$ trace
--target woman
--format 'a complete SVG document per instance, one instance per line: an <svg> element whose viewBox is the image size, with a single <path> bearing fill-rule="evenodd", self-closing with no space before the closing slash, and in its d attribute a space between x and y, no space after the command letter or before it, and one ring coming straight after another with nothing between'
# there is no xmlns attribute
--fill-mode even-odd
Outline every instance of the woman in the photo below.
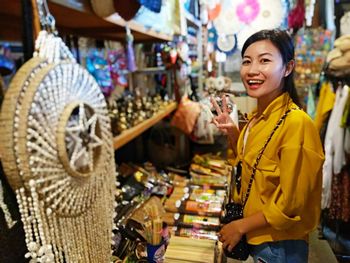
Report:
<svg viewBox="0 0 350 263"><path fill-rule="evenodd" d="M240 72L241 78L249 96L257 98L257 109L250 115L248 124L240 132L229 116L224 98L222 108L212 99L212 103L218 114L213 120L214 124L220 129L227 133L230 144L242 166L241 187L239 194L236 188L233 198L235 202L241 202L248 188L248 184L252 173L252 168L260 151L277 123L287 110L291 110L282 123L276 130L268 144L259 162L245 207L243 219L233 221L223 226L219 234L219 239L230 252L245 233L251 248L251 254L256 262L307 262L308 256L308 234L317 226L320 213L320 205L322 182L321 169L324 158L322 147L318 133L310 117L303 111L298 108L298 97L293 83L294 55L294 49L292 40L286 32L279 30L264 30L256 33L247 39L242 49L242 63Z"/></svg>

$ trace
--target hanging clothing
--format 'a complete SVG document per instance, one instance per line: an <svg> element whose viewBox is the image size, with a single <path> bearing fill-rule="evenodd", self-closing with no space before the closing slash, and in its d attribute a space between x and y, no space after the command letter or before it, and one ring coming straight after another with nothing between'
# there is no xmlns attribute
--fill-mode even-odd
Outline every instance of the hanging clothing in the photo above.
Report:
<svg viewBox="0 0 350 263"><path fill-rule="evenodd" d="M304 111L296 109L291 111L272 137L260 160L247 202L244 209L244 218L262 210L270 226L247 234L249 244L256 245L266 242L293 239L302 239L307 240L309 232L317 226L319 220L322 179L321 171L324 158L322 146L319 135L310 117ZM243 148L245 132L249 124L241 131L237 144L238 158L242 163L242 178L240 195L236 191L233 197L236 202L241 202L244 194L247 190L254 163L259 152L278 121L287 109L297 108L288 93L284 93L269 104L262 114L258 118L255 110L249 120L256 119L249 132L244 153Z"/></svg>
<svg viewBox="0 0 350 263"><path fill-rule="evenodd" d="M311 85L308 90L307 107L307 112L309 116L313 119L315 118L315 104L314 91L313 91L314 89Z"/></svg>
<svg viewBox="0 0 350 263"><path fill-rule="evenodd" d="M331 203L330 207L329 212L330 219L341 220L345 222L348 222L350 218L350 181L349 168L350 167L346 166L342 169L341 173L333 175L331 188L332 190L332 194Z"/></svg>
<svg viewBox="0 0 350 263"><path fill-rule="evenodd" d="M329 120L330 126L329 124L327 128L324 149L325 147L325 161L323 165L323 175L322 198L322 209L329 208L331 199L331 186L332 178L333 174L339 174L342 168L346 163L344 149L344 134L345 130L340 125L345 105L347 101L348 97L348 92L349 88L346 84L342 88L338 88L336 92L335 104Z"/></svg>
<svg viewBox="0 0 350 263"><path fill-rule="evenodd" d="M322 83L320 93L319 100L317 104L314 122L317 129L320 131L325 120L332 109L334 105L335 96L331 83L328 81L326 81Z"/></svg>
<svg viewBox="0 0 350 263"><path fill-rule="evenodd" d="M326 1L325 5L326 19L326 29L327 29L333 32L336 28L334 20L335 7L334 6L334 1Z"/></svg>

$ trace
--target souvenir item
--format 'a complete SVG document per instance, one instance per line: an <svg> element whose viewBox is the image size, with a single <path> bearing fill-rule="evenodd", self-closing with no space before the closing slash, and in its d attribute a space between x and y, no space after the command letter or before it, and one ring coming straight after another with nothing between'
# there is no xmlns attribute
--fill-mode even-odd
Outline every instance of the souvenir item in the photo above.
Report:
<svg viewBox="0 0 350 263"><path fill-rule="evenodd" d="M341 17L340 22L340 32L342 36L345 35L350 35L350 13L349 11L347 12Z"/></svg>
<svg viewBox="0 0 350 263"><path fill-rule="evenodd" d="M261 29L272 29L280 27L282 24L287 15L287 9L284 0L269 0L267 5L263 3L265 2L260 0L261 5L260 6L259 12L255 19L250 25L260 30Z"/></svg>
<svg viewBox="0 0 350 263"><path fill-rule="evenodd" d="M102 17L106 17L111 15L117 11L115 10L113 0L90 0L93 11L99 16Z"/></svg>
<svg viewBox="0 0 350 263"><path fill-rule="evenodd" d="M216 42L218 50L227 54L228 55L234 53L237 47L237 38L235 34L231 35L223 35L218 37Z"/></svg>
<svg viewBox="0 0 350 263"><path fill-rule="evenodd" d="M14 220L13 221L12 216L4 200L4 192L3 187L1 181L0 182L0 209L1 209L5 219L7 226L9 229L13 227L13 226L18 222Z"/></svg>
<svg viewBox="0 0 350 263"><path fill-rule="evenodd" d="M176 127L182 131L186 134L191 134L194 128L197 119L199 115L201 110L200 105L196 102L192 101L188 98L183 96L177 110L174 115L171 121L171 125Z"/></svg>
<svg viewBox="0 0 350 263"><path fill-rule="evenodd" d="M236 13L240 21L247 24L251 23L256 18L259 13L260 9L260 5L258 0L246 0L240 3L239 3L236 9Z"/></svg>
<svg viewBox="0 0 350 263"><path fill-rule="evenodd" d="M297 30L303 26L305 15L305 11L304 0L298 0L296 5L294 9L289 12L288 19L288 27L290 28L294 28L292 29Z"/></svg>
<svg viewBox="0 0 350 263"><path fill-rule="evenodd" d="M90 53L86 60L86 67L89 72L89 73L93 75L105 96L109 96L111 93L113 89L112 88L112 83L111 74L107 60L104 57L103 51L95 49L91 54Z"/></svg>
<svg viewBox="0 0 350 263"><path fill-rule="evenodd" d="M295 38L295 57L296 65L294 78L296 87L304 89L306 86L315 85L320 81L320 77L327 55L329 54L329 62L333 63L339 58L336 64L339 62L338 66L343 68L347 64L345 56L342 51L338 48L330 53L329 52L332 41L332 32L327 30L312 28L301 28L298 32ZM347 42L346 38L342 39Z"/></svg>
<svg viewBox="0 0 350 263"><path fill-rule="evenodd" d="M213 20L217 18L219 15L221 11L221 4L219 3L217 3L214 8L210 8L209 6L208 11L208 16L209 20Z"/></svg>
<svg viewBox="0 0 350 263"><path fill-rule="evenodd" d="M138 0L139 3L147 8L152 11L158 13L160 12L162 4L162 1L160 0Z"/></svg>
<svg viewBox="0 0 350 263"><path fill-rule="evenodd" d="M139 1L135 0L127 0L129 1L123 0L113 0L114 8L115 10L118 14L120 16L125 20L127 21L132 19L137 13L140 8L141 5L140 5Z"/></svg>
<svg viewBox="0 0 350 263"><path fill-rule="evenodd" d="M48 30L41 31L35 44L35 56L22 66L13 79L5 96L0 117L0 151L6 176L16 195L23 224L28 252L25 256L32 262L110 262L115 184L114 152L106 102L94 78L83 68L76 63L72 55L61 39L56 34L53 18L47 8L47 2L37 0L42 27Z"/></svg>
<svg viewBox="0 0 350 263"><path fill-rule="evenodd" d="M305 23L308 27L312 26L312 20L314 13L316 0L308 0L305 4Z"/></svg>
<svg viewBox="0 0 350 263"><path fill-rule="evenodd" d="M137 68L136 68L134 51L133 46L133 40L134 40L133 36L129 27L126 27L126 36L127 48L126 46L127 52L127 67L130 72L132 72L136 71Z"/></svg>
<svg viewBox="0 0 350 263"><path fill-rule="evenodd" d="M113 50L108 52L108 62L110 70L111 77L113 81L114 85L118 85L124 87L128 86L127 73L127 62L124 50L120 49L121 50Z"/></svg>
<svg viewBox="0 0 350 263"><path fill-rule="evenodd" d="M224 0L221 5L222 5L221 11L217 18L213 21L213 23L217 31L218 35L229 35L238 33L243 27L244 29L245 23L241 20L240 20L236 10L240 2L238 1Z"/></svg>

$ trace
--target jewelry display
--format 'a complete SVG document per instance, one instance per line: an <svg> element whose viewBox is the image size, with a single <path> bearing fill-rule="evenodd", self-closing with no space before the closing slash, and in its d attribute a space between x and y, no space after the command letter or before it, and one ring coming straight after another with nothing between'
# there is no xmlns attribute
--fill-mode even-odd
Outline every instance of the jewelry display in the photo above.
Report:
<svg viewBox="0 0 350 263"><path fill-rule="evenodd" d="M5 220L8 227L10 229L18 222L14 220L13 220L10 212L5 202L4 201L4 192L3 187L1 181L0 182L0 207L2 210L4 214Z"/></svg>
<svg viewBox="0 0 350 263"><path fill-rule="evenodd" d="M58 36L55 27L55 21L48 10L46 1L37 0L39 16L44 30L40 32L35 44L35 51L32 58L22 66L14 77L5 96L0 117L0 151L6 176L16 195L23 224L28 252L25 257L30 259L29 263L40 262L110 262L115 192L115 170L113 140L106 102L98 85L92 76L76 62L68 48ZM1 208L5 211L2 204L0 199Z"/></svg>

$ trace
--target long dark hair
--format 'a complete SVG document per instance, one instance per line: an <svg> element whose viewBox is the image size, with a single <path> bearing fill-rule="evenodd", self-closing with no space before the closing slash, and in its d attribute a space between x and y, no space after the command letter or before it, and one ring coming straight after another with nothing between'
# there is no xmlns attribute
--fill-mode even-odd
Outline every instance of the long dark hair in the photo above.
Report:
<svg viewBox="0 0 350 263"><path fill-rule="evenodd" d="M262 30L254 34L248 38L244 44L241 53L242 58L246 50L250 45L258 41L265 40L270 40L273 44L273 45L277 47L280 53L283 60L283 64L286 65L292 60L294 60L294 45L292 39L287 32L279 29L274 29L270 30ZM301 106L300 102L294 83L294 68L291 73L286 77L284 79L284 85L282 91L288 92L293 102L299 106Z"/></svg>

